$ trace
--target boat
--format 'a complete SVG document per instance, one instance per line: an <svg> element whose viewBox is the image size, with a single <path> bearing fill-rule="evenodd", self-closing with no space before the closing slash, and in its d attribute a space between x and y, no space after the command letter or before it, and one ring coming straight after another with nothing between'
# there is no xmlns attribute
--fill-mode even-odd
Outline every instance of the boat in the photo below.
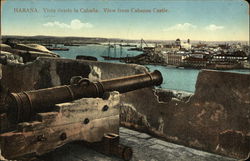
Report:
<svg viewBox="0 0 250 161"><path fill-rule="evenodd" d="M70 49L68 48L57 47L57 44L53 45L55 46L49 47L45 47L49 50L60 51L68 51Z"/></svg>
<svg viewBox="0 0 250 161"><path fill-rule="evenodd" d="M136 47L134 48L127 49L130 51L143 51L142 48Z"/></svg>
<svg viewBox="0 0 250 161"><path fill-rule="evenodd" d="M129 44L120 44L120 46L125 47L137 47L137 45Z"/></svg>
<svg viewBox="0 0 250 161"><path fill-rule="evenodd" d="M78 44L66 43L64 43L64 46L81 46Z"/></svg>
<svg viewBox="0 0 250 161"><path fill-rule="evenodd" d="M102 57L106 60L123 60L128 58L126 57L116 57L104 56L100 56Z"/></svg>
<svg viewBox="0 0 250 161"><path fill-rule="evenodd" d="M47 47L47 49L53 51L51 50L58 51L68 51L70 49L68 48L53 47Z"/></svg>

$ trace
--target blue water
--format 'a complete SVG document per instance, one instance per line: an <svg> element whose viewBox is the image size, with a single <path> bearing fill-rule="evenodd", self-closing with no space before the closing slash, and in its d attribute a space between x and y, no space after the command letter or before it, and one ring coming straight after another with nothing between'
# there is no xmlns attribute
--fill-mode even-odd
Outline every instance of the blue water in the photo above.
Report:
<svg viewBox="0 0 250 161"><path fill-rule="evenodd" d="M179 68L171 67L160 66L146 65L151 71L156 70L162 71L161 72L163 76L163 84L160 86L163 88L171 89L176 90L180 90L190 92L194 92L195 88L195 85L198 74L200 70L192 69L183 69Z"/></svg>
<svg viewBox="0 0 250 161"><path fill-rule="evenodd" d="M87 45L83 46L66 46L68 49L69 47L69 51L56 51L56 53L57 53L62 57L75 59L77 55L81 55L92 56L96 57L100 61L106 61L100 56L108 56L108 46L104 45ZM129 51L127 50L131 47L122 47L122 50L121 48L117 46L116 49L112 48L110 48L110 56L115 57L122 57L133 56L141 54L143 52L133 51ZM65 46L59 45L57 46L60 47L65 47Z"/></svg>
<svg viewBox="0 0 250 161"><path fill-rule="evenodd" d="M164 80L162 85L160 86L163 88L168 89L185 91L190 92L194 92L195 90L195 85L197 78L198 74L200 70L196 69L185 69L172 67L160 66L151 65L147 65L145 66L151 70L149 71L157 70L161 71ZM108 54L108 46L100 45L88 45L84 46L68 46L69 50L70 51L55 51L62 57L76 59L74 58L78 55L95 56L99 61L122 63L118 61L109 61L105 60L100 56L107 56ZM129 56L134 56L140 54L141 54L141 52L135 51L128 51L129 47L127 47L122 49L122 55L119 48L116 49L116 55L113 48L110 49L110 56L113 56L120 57L120 55L124 57ZM250 70L244 70L229 70L225 72L234 72L246 74L250 74Z"/></svg>

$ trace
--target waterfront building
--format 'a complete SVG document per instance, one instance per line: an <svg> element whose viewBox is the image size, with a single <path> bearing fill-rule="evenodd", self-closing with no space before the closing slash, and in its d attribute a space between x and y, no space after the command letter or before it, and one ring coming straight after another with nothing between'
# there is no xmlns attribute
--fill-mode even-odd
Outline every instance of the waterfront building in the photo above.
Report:
<svg viewBox="0 0 250 161"><path fill-rule="evenodd" d="M206 68L208 61L208 59L206 58L190 57L188 57L183 60L184 61L183 66L185 67L200 68Z"/></svg>
<svg viewBox="0 0 250 161"><path fill-rule="evenodd" d="M178 46L175 44L163 44L165 45L158 46L153 50L156 52L160 52L165 53L172 52L176 52L180 50L180 46Z"/></svg>
<svg viewBox="0 0 250 161"><path fill-rule="evenodd" d="M205 57L205 53L193 53L188 55L190 56L188 57L197 58L203 59Z"/></svg>
<svg viewBox="0 0 250 161"><path fill-rule="evenodd" d="M184 60L186 57L185 55L178 53L180 54L174 53L176 54L172 53L168 53L170 54L167 54L167 58L166 61L167 59L167 64L177 66L181 66L183 64Z"/></svg>
<svg viewBox="0 0 250 161"><path fill-rule="evenodd" d="M215 55L212 56L212 60L211 61L215 63L222 62L235 63L246 62L247 60L247 56L245 52L241 51L239 51L235 52L230 54L231 53L223 53Z"/></svg>

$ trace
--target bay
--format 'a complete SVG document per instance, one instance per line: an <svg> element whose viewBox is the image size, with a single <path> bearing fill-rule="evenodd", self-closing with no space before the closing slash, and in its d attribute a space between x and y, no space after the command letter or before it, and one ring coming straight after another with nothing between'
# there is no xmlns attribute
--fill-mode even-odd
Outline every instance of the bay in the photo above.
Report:
<svg viewBox="0 0 250 161"><path fill-rule="evenodd" d="M195 90L195 86L197 78L198 75L201 70L195 69L188 69L178 68L167 66L149 65L145 65L150 71L159 70L162 74L164 79L163 84L159 87L166 89L176 90L181 91L192 92L192 94ZM114 60L110 61L106 60L100 56L107 56L108 54L108 50L109 50L107 45L85 45L83 46L67 46L68 49L69 47L69 51L56 51L56 53L65 58L75 59L77 55L93 56L97 58L99 62L100 61L105 62L110 62L121 63L121 62ZM110 48L110 56L116 57L120 57L135 56L141 54L141 52L135 51L131 51L127 50L131 47L123 47L121 50L118 46L115 48ZM250 74L250 70L246 69L242 69L238 70L227 70L224 72L233 72L237 73ZM58 45L58 47L63 47L62 45Z"/></svg>

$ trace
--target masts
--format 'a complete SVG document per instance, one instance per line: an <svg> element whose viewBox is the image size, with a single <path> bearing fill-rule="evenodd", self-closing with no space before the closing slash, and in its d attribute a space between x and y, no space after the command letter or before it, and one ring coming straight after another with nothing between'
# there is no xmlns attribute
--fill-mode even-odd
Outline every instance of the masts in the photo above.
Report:
<svg viewBox="0 0 250 161"><path fill-rule="evenodd" d="M141 37L141 41L140 45L141 51L143 48L143 42L146 46L147 48L148 46L148 45L145 40L144 41Z"/></svg>
<svg viewBox="0 0 250 161"><path fill-rule="evenodd" d="M108 57L110 57L110 49L111 45L110 47L110 42L109 40L108 49Z"/></svg>
<svg viewBox="0 0 250 161"><path fill-rule="evenodd" d="M114 43L112 46L110 43L110 42L109 40L108 49L108 58L112 57L111 54L111 48L114 48L113 52L114 50L113 54L114 52L114 57L117 57L118 53L117 52L117 46L120 46L119 50L120 54L120 58L122 56L123 48L122 50L122 46L123 45L119 44Z"/></svg>
<svg viewBox="0 0 250 161"><path fill-rule="evenodd" d="M120 45L120 57L122 57L122 45Z"/></svg>

